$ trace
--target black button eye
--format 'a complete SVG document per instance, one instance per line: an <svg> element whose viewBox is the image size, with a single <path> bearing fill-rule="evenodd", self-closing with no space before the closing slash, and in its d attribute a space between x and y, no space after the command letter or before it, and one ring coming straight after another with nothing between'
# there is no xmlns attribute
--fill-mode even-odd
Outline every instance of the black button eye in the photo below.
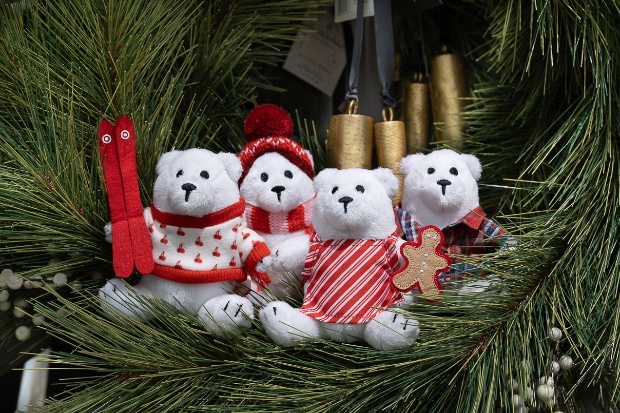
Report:
<svg viewBox="0 0 620 413"><path fill-rule="evenodd" d="M430 168L429 167L427 171L428 173L429 174L433 174L435 171L435 169L431 167Z"/></svg>
<svg viewBox="0 0 620 413"><path fill-rule="evenodd" d="M202 172L201 170L200 177L204 179L208 179L209 177L209 175L207 171L203 170Z"/></svg>
<svg viewBox="0 0 620 413"><path fill-rule="evenodd" d="M338 191L339 188L336 186L337 187L333 187L332 191L332 195L333 194Z"/></svg>
<svg viewBox="0 0 620 413"><path fill-rule="evenodd" d="M458 175L458 171L455 167L451 167L453 168L450 168L449 172L453 175L457 176Z"/></svg>
<svg viewBox="0 0 620 413"><path fill-rule="evenodd" d="M357 185L355 189L357 189L355 190L361 193L364 193L365 189L363 186L359 185Z"/></svg>
<svg viewBox="0 0 620 413"><path fill-rule="evenodd" d="M291 171L289 170L285 170L284 175L286 178L291 179L293 178L293 175Z"/></svg>
<svg viewBox="0 0 620 413"><path fill-rule="evenodd" d="M184 171L183 173L183 170L179 170L176 175L177 178L183 175Z"/></svg>
<svg viewBox="0 0 620 413"><path fill-rule="evenodd" d="M268 174L263 172L260 177L263 182L267 182L268 178Z"/></svg>

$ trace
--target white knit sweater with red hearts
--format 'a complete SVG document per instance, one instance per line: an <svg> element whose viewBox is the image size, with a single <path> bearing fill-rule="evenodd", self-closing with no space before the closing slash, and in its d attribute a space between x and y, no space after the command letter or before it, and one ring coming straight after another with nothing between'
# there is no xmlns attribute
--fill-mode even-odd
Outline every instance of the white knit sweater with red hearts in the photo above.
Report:
<svg viewBox="0 0 620 413"><path fill-rule="evenodd" d="M155 262L154 275L174 281L185 283L204 283L226 281L245 281L248 275L265 285L270 281L266 273L258 273L255 269L256 264L270 252L262 237L248 227L244 217L245 201L241 198L239 202L219 211L199 218L172 214L160 211L154 206L145 209L144 214L152 242L153 258Z"/></svg>

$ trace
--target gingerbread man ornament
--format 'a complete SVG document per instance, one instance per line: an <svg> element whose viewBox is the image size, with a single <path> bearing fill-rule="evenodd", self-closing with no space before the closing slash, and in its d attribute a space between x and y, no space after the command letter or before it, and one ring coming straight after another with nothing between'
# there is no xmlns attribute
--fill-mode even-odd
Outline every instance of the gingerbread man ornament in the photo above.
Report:
<svg viewBox="0 0 620 413"><path fill-rule="evenodd" d="M392 275L392 283L396 289L404 292L408 292L417 287L420 292L423 296L428 296L440 294L442 289L439 279L439 274L449 269L451 262L449 256L441 251L441 247L443 243L443 235L440 229L434 226L427 226L422 228L419 234L417 242L406 242L401 247L401 253L406 259L407 265Z"/></svg>

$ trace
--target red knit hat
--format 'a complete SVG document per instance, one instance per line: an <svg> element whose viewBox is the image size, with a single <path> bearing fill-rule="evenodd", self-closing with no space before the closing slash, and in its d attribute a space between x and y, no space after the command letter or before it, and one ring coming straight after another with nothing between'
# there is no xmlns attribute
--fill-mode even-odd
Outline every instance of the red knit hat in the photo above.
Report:
<svg viewBox="0 0 620 413"><path fill-rule="evenodd" d="M277 152L295 165L310 178L314 179L314 168L311 160L304 148L292 139L294 127L291 117L284 109L272 104L262 104L251 110L244 123L244 133L249 143L240 150L238 156L242 163L243 171L239 181L239 185L245 178L255 160L262 155L269 152Z"/></svg>

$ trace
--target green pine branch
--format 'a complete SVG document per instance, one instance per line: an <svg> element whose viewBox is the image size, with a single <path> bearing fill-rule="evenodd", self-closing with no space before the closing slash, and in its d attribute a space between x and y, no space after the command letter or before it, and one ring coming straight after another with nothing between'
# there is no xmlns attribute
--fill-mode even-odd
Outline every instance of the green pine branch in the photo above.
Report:
<svg viewBox="0 0 620 413"><path fill-rule="evenodd" d="M259 323L238 338L223 341L207 335L196 318L184 315L157 300L151 302L154 321L143 325L100 310L95 286L85 282L94 271L110 274L110 247L103 240L102 227L107 221L107 206L95 141L99 119L130 115L136 124L143 202L149 202L156 160L166 150L195 146L234 151L242 144L241 122L258 88L270 87L260 72L260 64L277 64L312 2L115 2L65 0L57 3L33 2L23 10L2 6L0 32L0 131L0 262L27 277L49 277L60 271L68 273L71 281L84 280L84 291L59 286L36 290L34 310L47 316L44 330L75 347L74 352L55 352L50 358L58 368L84 369L85 376L67 383L67 391L42 411L287 411L291 412L360 411L511 412L512 378L523 390L548 372L554 357L568 353L575 361L574 368L555 377L558 407L578 412L592 387L605 396L592 402L608 409L620 402L618 349L620 272L618 255L619 173L617 70L613 66L620 54L619 9L616 1L597 3L574 0L554 2L445 1L444 9L398 17L396 43L408 72L426 69L444 37L466 58L474 97L465 114L468 124L468 151L479 156L484 165L480 199L485 210L498 210L497 218L519 243L518 248L467 259L485 273L455 282L438 303L418 302L399 311L419 319L422 333L413 348L402 351L380 352L363 345L320 341L285 350L269 342ZM313 150L318 169L324 166L321 138L304 123L302 142ZM470 297L455 294L466 281L498 278L490 290ZM560 327L565 335L558 344L549 340L549 327ZM536 401L537 412L550 410Z"/></svg>

